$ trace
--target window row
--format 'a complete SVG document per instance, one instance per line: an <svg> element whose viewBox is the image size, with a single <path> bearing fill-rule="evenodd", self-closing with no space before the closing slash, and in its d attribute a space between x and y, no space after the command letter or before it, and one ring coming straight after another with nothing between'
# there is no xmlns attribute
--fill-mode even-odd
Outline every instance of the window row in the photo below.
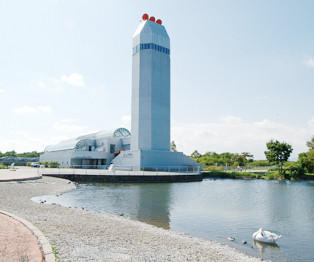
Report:
<svg viewBox="0 0 314 262"><path fill-rule="evenodd" d="M170 49L157 45L153 43L148 43L146 44L140 44L133 48L133 54L134 54L141 50L150 49L158 51L169 55L170 53Z"/></svg>

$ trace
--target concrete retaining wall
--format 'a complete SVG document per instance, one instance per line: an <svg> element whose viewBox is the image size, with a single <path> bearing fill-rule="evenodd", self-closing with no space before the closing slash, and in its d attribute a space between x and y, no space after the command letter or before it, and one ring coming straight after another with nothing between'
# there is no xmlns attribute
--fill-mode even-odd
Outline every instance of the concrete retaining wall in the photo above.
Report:
<svg viewBox="0 0 314 262"><path fill-rule="evenodd" d="M79 182L112 183L162 183L183 182L203 181L203 174L191 175L140 175L136 176L124 175L84 175L62 174L45 174L42 176L50 176L60 178L64 178L75 182Z"/></svg>

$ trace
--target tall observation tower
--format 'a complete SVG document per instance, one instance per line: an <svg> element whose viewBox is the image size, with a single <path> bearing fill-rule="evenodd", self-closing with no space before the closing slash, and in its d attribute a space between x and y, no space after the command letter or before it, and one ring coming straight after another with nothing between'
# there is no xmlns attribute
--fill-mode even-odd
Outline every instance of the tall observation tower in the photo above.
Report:
<svg viewBox="0 0 314 262"><path fill-rule="evenodd" d="M135 150L139 149L146 150L157 150L170 151L170 40L165 28L161 24L161 20L155 21L154 16L149 19L146 13L143 17L144 22L140 24L133 37L133 51L132 74L132 117L131 128L132 132L131 141L131 150Z"/></svg>
<svg viewBox="0 0 314 262"><path fill-rule="evenodd" d="M132 85L132 103L131 126L131 146L130 150L121 152L119 156L114 159L113 163L118 166L125 166L137 169L160 167L198 166L200 165L180 152L174 152L170 151L170 40L166 30L161 21L144 14L143 19L133 36Z"/></svg>

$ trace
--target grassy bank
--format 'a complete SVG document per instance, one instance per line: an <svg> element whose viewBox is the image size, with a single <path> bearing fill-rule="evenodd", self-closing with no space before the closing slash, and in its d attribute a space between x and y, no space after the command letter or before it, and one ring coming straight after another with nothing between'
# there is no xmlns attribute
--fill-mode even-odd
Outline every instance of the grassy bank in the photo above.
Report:
<svg viewBox="0 0 314 262"><path fill-rule="evenodd" d="M214 171L202 171L204 178L214 178L235 179L257 179L278 180L285 180L284 176L280 176L278 171L269 171L266 173L262 174L258 173L244 172L234 172ZM309 180L314 181L314 174L306 174L301 177L293 177L290 179L294 181L303 180Z"/></svg>
<svg viewBox="0 0 314 262"><path fill-rule="evenodd" d="M203 174L204 178L208 177L219 178L224 178L241 179L265 179L265 175L261 174L246 172L232 172L214 171L204 171Z"/></svg>

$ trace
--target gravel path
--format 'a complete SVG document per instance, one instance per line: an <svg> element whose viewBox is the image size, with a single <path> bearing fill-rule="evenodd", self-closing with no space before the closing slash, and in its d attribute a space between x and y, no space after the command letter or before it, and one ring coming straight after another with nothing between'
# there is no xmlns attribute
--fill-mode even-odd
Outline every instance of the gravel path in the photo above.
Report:
<svg viewBox="0 0 314 262"><path fill-rule="evenodd" d="M48 177L39 180L24 182L6 182L0 183L0 209L14 214L29 221L42 231L52 245L57 247L61 261L181 261L261 261L257 258L250 257L226 245L189 236L179 233L159 228L143 223L116 216L103 214L71 208L67 208L55 205L37 204L29 199L35 196L54 194L59 194L75 188L74 184L66 180Z"/></svg>

